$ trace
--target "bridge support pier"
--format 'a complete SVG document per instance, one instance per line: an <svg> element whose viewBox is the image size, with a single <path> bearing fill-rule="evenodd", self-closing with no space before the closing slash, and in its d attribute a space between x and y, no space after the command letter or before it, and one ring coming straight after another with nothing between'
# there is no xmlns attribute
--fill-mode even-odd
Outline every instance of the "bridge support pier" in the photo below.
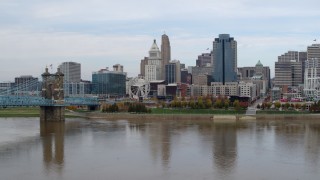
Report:
<svg viewBox="0 0 320 180"><path fill-rule="evenodd" d="M41 106L40 109L40 121L58 121L65 121L65 115L64 110L65 112L65 107L63 106Z"/></svg>

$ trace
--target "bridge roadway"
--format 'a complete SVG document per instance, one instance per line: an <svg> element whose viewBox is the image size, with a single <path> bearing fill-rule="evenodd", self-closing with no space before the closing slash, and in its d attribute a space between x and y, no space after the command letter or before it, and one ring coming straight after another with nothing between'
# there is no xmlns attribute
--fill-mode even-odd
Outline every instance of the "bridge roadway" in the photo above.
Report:
<svg viewBox="0 0 320 180"><path fill-rule="evenodd" d="M98 100L97 98L91 97L67 97L63 99L65 100L59 101L48 99L43 98L45 97L33 96L16 96L10 95L12 96L0 96L0 107L13 106L74 106L95 106L99 105Z"/></svg>

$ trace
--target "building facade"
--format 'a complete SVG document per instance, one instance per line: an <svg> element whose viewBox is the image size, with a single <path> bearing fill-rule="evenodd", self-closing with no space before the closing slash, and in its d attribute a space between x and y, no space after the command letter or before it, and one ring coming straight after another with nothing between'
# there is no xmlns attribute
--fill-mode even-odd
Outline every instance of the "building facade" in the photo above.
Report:
<svg viewBox="0 0 320 180"><path fill-rule="evenodd" d="M224 96L237 96L239 95L238 90L238 83L236 82L228 82L223 85L221 82L213 82L212 81L211 86L205 85L191 85L189 88L190 93L187 95L194 96L204 96L208 95L217 96L223 95Z"/></svg>
<svg viewBox="0 0 320 180"><path fill-rule="evenodd" d="M161 52L162 64L162 68L161 79L164 80L165 78L165 67L171 60L171 48L169 38L166 34L164 34L162 35L161 48Z"/></svg>
<svg viewBox="0 0 320 180"><path fill-rule="evenodd" d="M37 77L34 77L30 75L22 75L24 76L16 77L15 78L15 91L23 92L34 91L41 91L41 86Z"/></svg>
<svg viewBox="0 0 320 180"><path fill-rule="evenodd" d="M13 88L15 84L16 83L10 82L3 82L1 83L0 84L0 95L11 95L13 92Z"/></svg>
<svg viewBox="0 0 320 180"><path fill-rule="evenodd" d="M81 65L80 63L72 62L63 62L63 63L59 65L59 67L61 71L64 75L64 82L67 83L77 83L81 81Z"/></svg>
<svg viewBox="0 0 320 180"><path fill-rule="evenodd" d="M298 62L293 60L294 61L284 62L275 62L275 78L274 85L278 87L289 86L298 86L299 84L303 84L302 64L302 62Z"/></svg>
<svg viewBox="0 0 320 180"><path fill-rule="evenodd" d="M97 95L109 97L112 96L125 96L126 92L126 74L125 72L117 71L109 71L107 67L106 69L102 69L96 72L93 72L92 77L92 88L93 94L97 94Z"/></svg>
<svg viewBox="0 0 320 180"><path fill-rule="evenodd" d="M310 59L316 58L320 59L320 44L312 44L312 45L307 47L307 57L308 61Z"/></svg>
<svg viewBox="0 0 320 180"><path fill-rule="evenodd" d="M197 60L196 61L196 66L201 67L210 67L211 65L212 58L212 54L210 53L201 53L203 54L199 55Z"/></svg>
<svg viewBox="0 0 320 180"><path fill-rule="evenodd" d="M224 84L227 82L236 82L237 80L237 42L228 34L220 34L218 39L217 37L213 43L212 58L212 67L213 65L212 78L213 82L222 82L220 83Z"/></svg>
<svg viewBox="0 0 320 180"><path fill-rule="evenodd" d="M173 83L180 83L181 81L181 74L180 61L176 60L171 61L168 65L167 63L165 66L165 79L168 84Z"/></svg>
<svg viewBox="0 0 320 180"><path fill-rule="evenodd" d="M252 82L247 83L245 82L239 82L238 89L239 87L239 96L242 97L248 97L252 100L256 99L257 95L257 88L256 84L255 84Z"/></svg>
<svg viewBox="0 0 320 180"><path fill-rule="evenodd" d="M158 80L160 80L161 79L162 65L161 53L156 43L156 41L155 39L149 51L149 56L147 62L145 66L145 79L149 81Z"/></svg>

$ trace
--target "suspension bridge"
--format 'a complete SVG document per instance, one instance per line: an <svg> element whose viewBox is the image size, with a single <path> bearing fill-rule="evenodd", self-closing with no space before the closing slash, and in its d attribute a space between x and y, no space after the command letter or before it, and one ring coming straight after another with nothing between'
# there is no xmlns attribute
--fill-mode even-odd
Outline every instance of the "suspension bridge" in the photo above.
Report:
<svg viewBox="0 0 320 180"><path fill-rule="evenodd" d="M58 68L58 70L55 74L50 74L47 67L46 70L42 75L43 80L41 84L37 81L27 81L23 83L16 84L11 87L4 90L0 90L0 107L25 106L39 106L41 111L40 114L40 118L56 120L64 120L64 110L63 112L65 106L83 106L94 107L99 106L98 97L87 97L83 95L72 96L64 97L63 80L63 75ZM58 114L60 118L54 117Z"/></svg>

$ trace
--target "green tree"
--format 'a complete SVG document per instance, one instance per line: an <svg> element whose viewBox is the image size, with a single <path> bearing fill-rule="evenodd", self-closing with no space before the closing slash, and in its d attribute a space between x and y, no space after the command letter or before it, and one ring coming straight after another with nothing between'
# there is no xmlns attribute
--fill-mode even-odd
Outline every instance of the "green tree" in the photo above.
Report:
<svg viewBox="0 0 320 180"><path fill-rule="evenodd" d="M285 108L287 109L291 106L290 105L287 101L285 104Z"/></svg>
<svg viewBox="0 0 320 180"><path fill-rule="evenodd" d="M195 109L195 104L194 100L191 100L189 103L190 108Z"/></svg>
<svg viewBox="0 0 320 180"><path fill-rule="evenodd" d="M211 108L212 107L212 103L211 98L206 98L206 103L205 104L206 108Z"/></svg>
<svg viewBox="0 0 320 180"><path fill-rule="evenodd" d="M203 102L202 97L201 97L199 98L198 99L198 108L203 109L205 106Z"/></svg>
<svg viewBox="0 0 320 180"><path fill-rule="evenodd" d="M227 98L224 102L224 108L227 110L229 108L230 102Z"/></svg>
<svg viewBox="0 0 320 180"><path fill-rule="evenodd" d="M274 103L275 108L279 109L281 107L281 103L278 101Z"/></svg>
<svg viewBox="0 0 320 180"><path fill-rule="evenodd" d="M235 109L235 110L239 111L241 107L240 104L239 100L235 100L233 104L233 105Z"/></svg>
<svg viewBox="0 0 320 180"><path fill-rule="evenodd" d="M216 99L215 104L214 102L214 107L217 108L221 108L222 107L222 103L221 99Z"/></svg>
<svg viewBox="0 0 320 180"><path fill-rule="evenodd" d="M269 109L271 108L272 104L269 102L266 103L266 108Z"/></svg>

